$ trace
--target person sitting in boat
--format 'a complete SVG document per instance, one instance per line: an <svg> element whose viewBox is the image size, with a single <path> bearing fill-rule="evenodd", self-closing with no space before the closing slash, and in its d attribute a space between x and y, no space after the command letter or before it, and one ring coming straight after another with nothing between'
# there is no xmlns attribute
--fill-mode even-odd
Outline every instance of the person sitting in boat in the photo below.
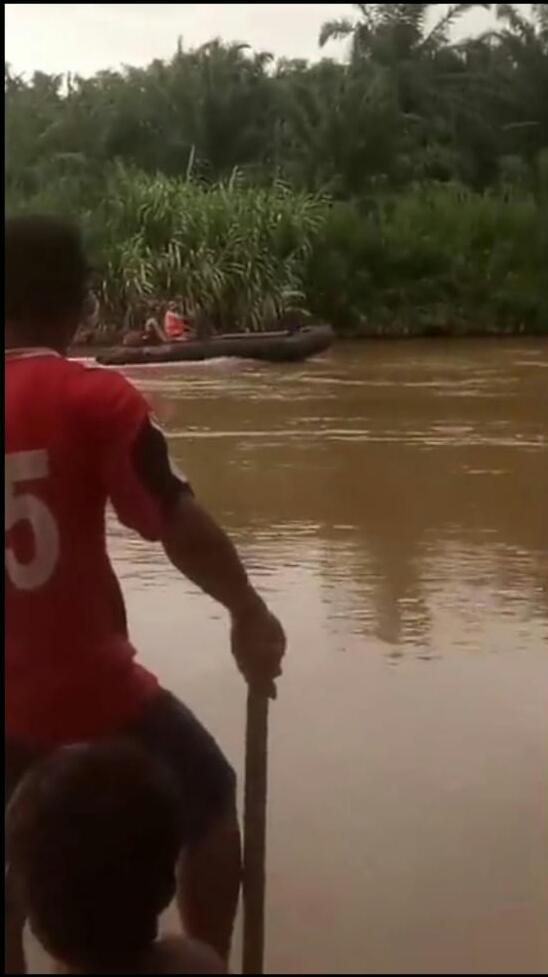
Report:
<svg viewBox="0 0 548 977"><path fill-rule="evenodd" d="M153 315L147 319L142 335L143 345L159 345L166 341L166 338L157 320Z"/></svg>
<svg viewBox="0 0 548 977"><path fill-rule="evenodd" d="M133 329L127 332L123 337L122 344L127 347L142 347L159 345L166 342L166 338L156 318L152 316L147 319L143 329Z"/></svg>
<svg viewBox="0 0 548 977"><path fill-rule="evenodd" d="M183 937L158 938L158 919L175 895L175 865L192 827L184 821L184 799L168 770L149 752L127 741L106 740L101 743L62 747L32 769L19 784L6 813L6 854L15 894L35 936L57 964L56 973L82 974L117 973L140 974L223 974L227 969L216 953L205 945Z"/></svg>
<svg viewBox="0 0 548 977"><path fill-rule="evenodd" d="M193 332L192 328L188 322L180 313L176 302L172 301L168 304L164 317L163 330L166 342L187 341L193 337Z"/></svg>

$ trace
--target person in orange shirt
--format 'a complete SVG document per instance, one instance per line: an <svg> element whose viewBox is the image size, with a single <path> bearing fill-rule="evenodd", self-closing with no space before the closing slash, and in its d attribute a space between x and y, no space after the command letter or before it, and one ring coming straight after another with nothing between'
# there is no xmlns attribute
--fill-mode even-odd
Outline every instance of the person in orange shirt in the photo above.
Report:
<svg viewBox="0 0 548 977"><path fill-rule="evenodd" d="M185 341L192 338L192 331L190 325L178 311L177 303L172 301L168 305L164 318L163 331L167 342L181 341Z"/></svg>

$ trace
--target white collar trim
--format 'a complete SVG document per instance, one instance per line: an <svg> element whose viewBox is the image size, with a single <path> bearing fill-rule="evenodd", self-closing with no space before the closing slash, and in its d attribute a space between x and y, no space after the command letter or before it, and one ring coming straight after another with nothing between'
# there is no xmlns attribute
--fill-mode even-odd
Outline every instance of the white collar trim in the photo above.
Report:
<svg viewBox="0 0 548 977"><path fill-rule="evenodd" d="M56 351L52 349L36 347L37 348L15 348L5 350L5 359L20 359L48 356L60 358L60 354Z"/></svg>

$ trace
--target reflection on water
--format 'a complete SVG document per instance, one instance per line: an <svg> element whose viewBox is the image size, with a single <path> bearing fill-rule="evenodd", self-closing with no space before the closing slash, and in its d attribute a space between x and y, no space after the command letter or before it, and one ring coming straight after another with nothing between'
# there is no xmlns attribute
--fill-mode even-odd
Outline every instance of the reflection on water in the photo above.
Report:
<svg viewBox="0 0 548 977"><path fill-rule="evenodd" d="M271 367L230 362L135 370L130 374L149 395L169 435L175 460L190 476L198 494L232 532L259 584L287 624L291 644L286 672L272 716L268 915L268 969L278 973L400 973L423 972L542 973L548 966L548 815L548 348L540 343L416 343L341 346L326 358L298 367ZM161 553L113 527L112 552L124 582L135 639L145 660L208 721L239 768L242 764L244 694L226 651L226 629L222 614L167 567Z"/></svg>

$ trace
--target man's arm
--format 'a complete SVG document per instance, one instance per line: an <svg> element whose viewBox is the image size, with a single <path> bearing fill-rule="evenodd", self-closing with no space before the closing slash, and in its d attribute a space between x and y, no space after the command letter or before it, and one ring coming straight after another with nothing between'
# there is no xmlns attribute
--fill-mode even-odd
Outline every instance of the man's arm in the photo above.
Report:
<svg viewBox="0 0 548 977"><path fill-rule="evenodd" d="M130 450L111 450L107 476L110 497L121 521L147 538L160 540L170 561L180 572L228 610L232 620L231 638L232 652L240 669L249 683L269 695L274 695L273 681L281 672L281 661L285 648L285 635L279 622L270 612L249 581L245 570L234 546L226 534L196 500L185 477L176 471L170 462L167 445L162 431L146 416L132 439Z"/></svg>
<svg viewBox="0 0 548 977"><path fill-rule="evenodd" d="M171 508L162 542L167 556L175 567L202 590L225 607L232 617L232 651L240 669L248 681L267 694L274 695L273 682L281 673L281 664L286 642L282 627L250 583L236 549L227 535L207 512L197 503L189 492L180 494L176 502Z"/></svg>
<svg viewBox="0 0 548 977"><path fill-rule="evenodd" d="M180 495L169 513L165 534L162 541L166 554L173 565L208 595L223 605L230 613L235 614L248 603L259 600L248 580L246 572L234 546L229 538L208 513L198 503L189 492Z"/></svg>

